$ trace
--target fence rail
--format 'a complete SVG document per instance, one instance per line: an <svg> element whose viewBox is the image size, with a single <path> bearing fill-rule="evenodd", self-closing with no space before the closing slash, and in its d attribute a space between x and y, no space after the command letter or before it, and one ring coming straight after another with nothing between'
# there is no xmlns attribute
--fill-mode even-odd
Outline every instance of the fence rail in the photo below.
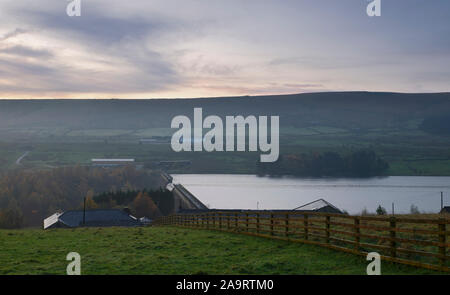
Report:
<svg viewBox="0 0 450 295"><path fill-rule="evenodd" d="M215 211L206 213L178 214L162 217L152 223L157 226L170 225L243 233L249 235L316 245L359 255L365 255L369 252L375 251L380 253L383 260L446 272L450 272L450 262L448 237L450 233L448 229L450 222L448 218L418 218L396 217L355 216L327 213L307 212L253 211Z"/></svg>

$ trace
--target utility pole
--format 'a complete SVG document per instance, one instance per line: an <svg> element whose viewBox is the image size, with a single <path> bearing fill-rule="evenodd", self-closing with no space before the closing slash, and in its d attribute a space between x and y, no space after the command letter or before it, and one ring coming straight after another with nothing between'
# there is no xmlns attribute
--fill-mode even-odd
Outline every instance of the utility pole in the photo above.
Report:
<svg viewBox="0 0 450 295"><path fill-rule="evenodd" d="M392 215L396 214L395 213L394 206L394 202L392 202Z"/></svg>

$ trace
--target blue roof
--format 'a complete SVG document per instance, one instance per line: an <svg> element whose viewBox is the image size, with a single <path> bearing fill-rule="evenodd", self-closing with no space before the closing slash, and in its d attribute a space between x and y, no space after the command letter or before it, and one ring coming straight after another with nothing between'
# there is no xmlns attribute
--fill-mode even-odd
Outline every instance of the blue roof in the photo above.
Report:
<svg viewBox="0 0 450 295"><path fill-rule="evenodd" d="M85 226L131 226L140 224L138 220L134 217L128 214L124 211L119 209L97 209L93 210L86 210L85 217ZM72 210L65 212L58 217L58 221L69 227L75 227L83 225L83 210Z"/></svg>

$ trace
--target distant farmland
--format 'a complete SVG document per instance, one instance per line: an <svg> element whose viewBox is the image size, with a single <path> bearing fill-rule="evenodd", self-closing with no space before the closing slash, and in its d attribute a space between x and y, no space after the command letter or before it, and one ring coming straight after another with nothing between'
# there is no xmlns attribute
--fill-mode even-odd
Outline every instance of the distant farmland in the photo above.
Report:
<svg viewBox="0 0 450 295"><path fill-rule="evenodd" d="M0 169L15 168L14 162L26 151L32 151L22 162L24 168L40 168L89 163L90 158L131 157L140 162L149 162L171 160L191 160L193 165L170 170L177 173L256 173L257 154L250 153L174 153L168 143L174 131L170 128L171 118L180 114L192 117L194 107L203 107L204 117L213 114L222 117L229 115L276 115L280 117L280 154L292 154L329 151L345 153L364 148L372 149L390 163L389 175L450 175L450 135L445 132L444 120L431 120L435 117L444 118L450 115L450 93L424 94L372 93L368 92L343 92L272 96L228 98L125 100L0 100ZM159 138L157 143L139 144L139 139Z"/></svg>

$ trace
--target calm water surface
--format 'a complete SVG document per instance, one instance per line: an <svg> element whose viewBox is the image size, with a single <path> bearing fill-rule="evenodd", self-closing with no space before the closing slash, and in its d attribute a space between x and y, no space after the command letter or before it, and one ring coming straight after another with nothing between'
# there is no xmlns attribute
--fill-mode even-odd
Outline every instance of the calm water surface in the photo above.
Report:
<svg viewBox="0 0 450 295"><path fill-rule="evenodd" d="M339 208L347 211L352 214L360 213L364 208L374 213L378 205L384 206L390 213L393 201L396 213L409 213L412 204L418 207L420 211L431 212L438 212L440 208L440 192L444 191L444 205L450 206L450 177L395 176L379 178L361 179L302 179L285 177L281 178L258 177L254 175L182 174L174 174L174 183L181 183L205 204L211 208L228 209L277 209L292 209L319 198L323 198Z"/></svg>

